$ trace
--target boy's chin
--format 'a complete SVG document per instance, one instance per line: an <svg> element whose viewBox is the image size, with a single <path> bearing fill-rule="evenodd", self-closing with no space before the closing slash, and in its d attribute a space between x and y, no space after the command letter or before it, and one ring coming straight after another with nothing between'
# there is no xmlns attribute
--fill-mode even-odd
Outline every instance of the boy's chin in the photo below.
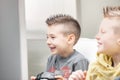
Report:
<svg viewBox="0 0 120 80"><path fill-rule="evenodd" d="M98 48L97 53L104 53L104 51L100 49L99 50Z"/></svg>
<svg viewBox="0 0 120 80"><path fill-rule="evenodd" d="M57 52L53 51L50 52L53 54L59 54Z"/></svg>
<svg viewBox="0 0 120 80"><path fill-rule="evenodd" d="M107 51L102 50L98 50L97 53L103 54L107 54L107 55L109 54L105 52Z"/></svg>

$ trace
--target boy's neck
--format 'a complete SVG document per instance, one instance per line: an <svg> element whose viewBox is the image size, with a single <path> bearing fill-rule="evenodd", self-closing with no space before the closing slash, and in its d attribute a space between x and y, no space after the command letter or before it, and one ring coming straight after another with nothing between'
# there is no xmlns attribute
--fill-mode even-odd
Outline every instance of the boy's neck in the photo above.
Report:
<svg viewBox="0 0 120 80"><path fill-rule="evenodd" d="M67 48L67 52L66 50L61 57L65 58L70 56L70 55L74 53L74 49L70 49L68 50Z"/></svg>
<svg viewBox="0 0 120 80"><path fill-rule="evenodd" d="M118 65L120 62L120 53L117 54L112 56L113 61L113 65L114 67Z"/></svg>

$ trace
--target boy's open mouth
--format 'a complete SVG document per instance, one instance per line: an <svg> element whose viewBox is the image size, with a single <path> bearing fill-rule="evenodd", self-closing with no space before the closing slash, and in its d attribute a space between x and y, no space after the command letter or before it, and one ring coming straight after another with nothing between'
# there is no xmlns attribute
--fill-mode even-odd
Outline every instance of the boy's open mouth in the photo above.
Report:
<svg viewBox="0 0 120 80"><path fill-rule="evenodd" d="M98 42L98 47L101 45L103 44L100 42Z"/></svg>
<svg viewBox="0 0 120 80"><path fill-rule="evenodd" d="M49 47L51 51L55 50L57 48L55 47Z"/></svg>

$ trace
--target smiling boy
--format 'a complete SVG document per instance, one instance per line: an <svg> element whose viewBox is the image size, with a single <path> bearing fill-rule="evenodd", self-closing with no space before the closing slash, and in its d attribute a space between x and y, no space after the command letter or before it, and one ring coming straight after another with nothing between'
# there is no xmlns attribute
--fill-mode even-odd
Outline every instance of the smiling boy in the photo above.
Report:
<svg viewBox="0 0 120 80"><path fill-rule="evenodd" d="M86 75L80 70L75 72L70 76L69 80L115 80L120 80L120 78L119 79L117 78L120 77L120 12L120 6L116 7L107 7L103 9L104 14L104 18L101 23L98 34L97 33L96 38L98 42L98 47L97 60L93 63L91 63L88 70L87 75Z"/></svg>
<svg viewBox="0 0 120 80"><path fill-rule="evenodd" d="M83 55L74 49L73 48L74 45L76 44L80 37L81 32L81 28L79 24L75 19L68 15L64 15L61 14L57 15L50 17L46 20L46 24L48 25L47 32L47 42L46 40L48 47L49 47L52 54L48 59L46 72L48 72L56 74L55 78L56 78L60 80L68 79L70 75L72 72L80 69L83 70L83 71L88 69L89 62L88 61ZM35 77L31 77L32 80L35 80Z"/></svg>
<svg viewBox="0 0 120 80"><path fill-rule="evenodd" d="M64 15L60 14L61 15L56 15L51 17L46 20L47 26L48 24L47 37L47 42L48 46L50 49L52 53L52 54L48 59L47 68L47 72L51 72L53 73L60 72L62 73L62 77L66 79L68 79L70 75L72 72L80 69L83 70L83 71L88 69L88 65L89 63L87 59L80 53L76 51L73 47L77 42L80 37L81 29L81 28L79 24L75 19L68 15ZM59 78L61 77L56 77Z"/></svg>

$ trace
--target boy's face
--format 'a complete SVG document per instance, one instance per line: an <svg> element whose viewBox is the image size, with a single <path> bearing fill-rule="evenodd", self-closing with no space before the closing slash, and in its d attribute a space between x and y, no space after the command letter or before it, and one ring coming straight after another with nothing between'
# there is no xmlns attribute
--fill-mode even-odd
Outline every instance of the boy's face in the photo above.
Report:
<svg viewBox="0 0 120 80"><path fill-rule="evenodd" d="M47 35L47 42L48 46L53 54L58 54L63 55L63 53L68 53L66 51L69 49L68 36L65 36L63 33L64 29L64 25L51 25L53 26L48 26Z"/></svg>
<svg viewBox="0 0 120 80"><path fill-rule="evenodd" d="M120 48L117 41L120 39L120 35L119 35L114 32L114 29L117 25L118 27L118 22L115 20L111 20L106 18L104 19L103 20L100 26L98 34L97 33L96 38L98 42L98 52L100 53L104 52L103 53L110 55L114 55L112 54L118 53L118 52Z"/></svg>

